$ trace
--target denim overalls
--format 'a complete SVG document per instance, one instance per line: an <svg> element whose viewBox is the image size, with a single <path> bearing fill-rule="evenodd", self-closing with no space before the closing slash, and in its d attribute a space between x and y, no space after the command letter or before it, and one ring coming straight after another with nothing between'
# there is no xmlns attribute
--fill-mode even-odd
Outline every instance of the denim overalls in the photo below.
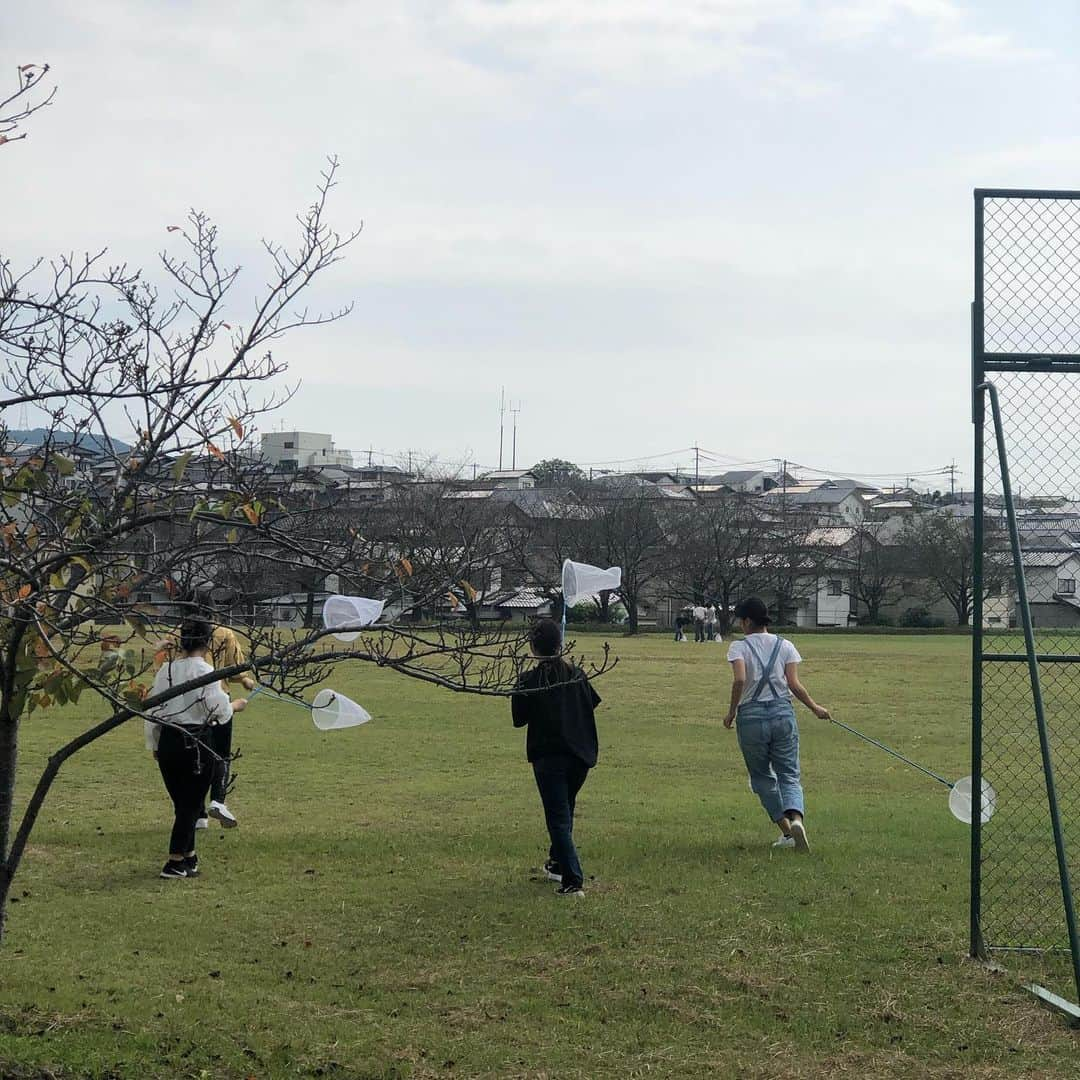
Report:
<svg viewBox="0 0 1080 1080"><path fill-rule="evenodd" d="M767 662L753 642L753 634L743 640L763 670L749 700L738 706L736 724L738 740L750 778L751 786L771 820L776 822L788 811L804 812L799 762L799 735L791 698L779 696L769 683L769 675L777 661L782 641L779 635ZM767 689L771 695L771 700L760 700Z"/></svg>

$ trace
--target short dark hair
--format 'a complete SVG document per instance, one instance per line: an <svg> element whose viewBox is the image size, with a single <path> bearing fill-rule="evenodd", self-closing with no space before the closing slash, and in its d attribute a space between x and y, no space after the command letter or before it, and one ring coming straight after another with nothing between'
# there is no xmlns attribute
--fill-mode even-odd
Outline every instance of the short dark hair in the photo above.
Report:
<svg viewBox="0 0 1080 1080"><path fill-rule="evenodd" d="M180 632L180 648L186 653L192 652L208 648L212 638L212 628L207 621L197 618L187 618L181 623Z"/></svg>
<svg viewBox="0 0 1080 1080"><path fill-rule="evenodd" d="M555 657L559 655L562 645L562 635L560 627L553 619L544 618L539 620L534 624L529 633L529 640L533 650L538 655L544 657Z"/></svg>
<svg viewBox="0 0 1080 1080"><path fill-rule="evenodd" d="M748 597L737 604L733 613L737 619L747 619L752 625L761 627L768 626L771 620L766 604L759 597Z"/></svg>

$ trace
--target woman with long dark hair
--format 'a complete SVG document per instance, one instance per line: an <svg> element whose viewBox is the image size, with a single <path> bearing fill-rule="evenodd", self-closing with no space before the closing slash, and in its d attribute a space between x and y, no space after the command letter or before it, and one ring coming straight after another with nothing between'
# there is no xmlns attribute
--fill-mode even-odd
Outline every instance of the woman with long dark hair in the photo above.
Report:
<svg viewBox="0 0 1080 1080"><path fill-rule="evenodd" d="M527 727L526 749L542 802L550 840L549 857L543 868L546 878L559 883L557 895L583 898L583 874L572 834L577 796L598 756L598 740L593 709L601 700L583 672L562 658L562 636L559 626L550 619L541 619L530 629L530 643L537 665L521 677L512 699L512 716L514 727Z"/></svg>
<svg viewBox="0 0 1080 1080"><path fill-rule="evenodd" d="M172 879L195 877L199 871L195 845L196 821L211 784L216 759L210 747L208 732L212 723L228 721L234 713L247 707L244 699L230 700L219 682L211 683L179 694L151 711L154 718L145 720L146 745L153 753L174 808L174 821L170 838L168 859L160 873L161 878ZM156 674L151 692L153 697L212 673L215 669L207 660L212 634L211 625L200 619L186 619L180 629L179 641L181 656L164 663Z"/></svg>

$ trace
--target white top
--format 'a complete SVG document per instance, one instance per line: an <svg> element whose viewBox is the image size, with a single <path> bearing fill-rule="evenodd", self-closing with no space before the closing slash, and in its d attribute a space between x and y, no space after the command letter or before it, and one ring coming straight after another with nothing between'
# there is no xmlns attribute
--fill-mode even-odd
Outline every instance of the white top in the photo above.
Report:
<svg viewBox="0 0 1080 1080"><path fill-rule="evenodd" d="M695 605L692 611L694 619L703 622L706 616L706 611L704 607L700 605Z"/></svg>
<svg viewBox="0 0 1080 1080"><path fill-rule="evenodd" d="M776 644L777 636L767 632L750 634L753 644L749 644L746 638L731 642L727 656L728 661L743 660L746 666L747 680L739 705L747 704L751 699L761 677L763 664L767 662ZM779 699L790 699L792 695L786 683L785 668L788 663L801 663L802 657L790 641L784 638L769 675L768 683L757 697L757 702L768 702Z"/></svg>
<svg viewBox="0 0 1080 1080"><path fill-rule="evenodd" d="M153 709L152 714L173 724L200 728L208 722L224 723L231 719L232 711L230 699L218 681L184 692ZM170 689L211 673L214 669L203 657L184 657L165 664L156 673L150 695L155 696ZM162 726L148 719L143 722L147 749L157 751Z"/></svg>

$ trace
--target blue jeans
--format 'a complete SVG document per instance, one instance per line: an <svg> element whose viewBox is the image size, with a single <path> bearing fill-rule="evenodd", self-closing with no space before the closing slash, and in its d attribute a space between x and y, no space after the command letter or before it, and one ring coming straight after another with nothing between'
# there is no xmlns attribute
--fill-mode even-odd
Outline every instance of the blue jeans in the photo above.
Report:
<svg viewBox="0 0 1080 1080"><path fill-rule="evenodd" d="M751 781L751 786L771 820L776 822L789 811L804 812L803 792L800 780L799 747L799 732L790 698L740 705L737 712L736 725L738 740Z"/></svg>
<svg viewBox="0 0 1080 1080"><path fill-rule="evenodd" d="M539 758L533 762L534 774L542 802L551 844L549 854L551 859L558 864L564 885L575 885L579 887L583 884L582 872L572 835L576 797L587 777L589 767L573 755L552 755Z"/></svg>

